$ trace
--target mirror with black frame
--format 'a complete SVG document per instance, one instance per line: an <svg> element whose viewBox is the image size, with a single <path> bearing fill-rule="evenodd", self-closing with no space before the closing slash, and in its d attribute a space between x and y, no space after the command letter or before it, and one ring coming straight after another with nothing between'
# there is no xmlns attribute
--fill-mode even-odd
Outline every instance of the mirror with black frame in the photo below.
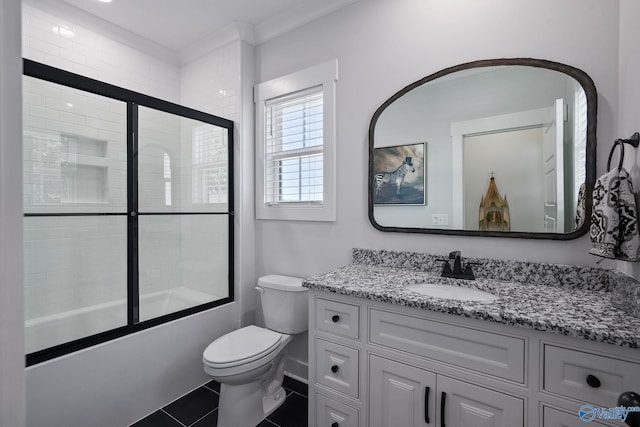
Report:
<svg viewBox="0 0 640 427"><path fill-rule="evenodd" d="M369 218L374 227L382 231L554 239L573 239L588 231L592 189L595 178L597 94L592 80L586 73L574 67L546 60L515 58L476 61L451 67L428 76L403 88L379 107L372 118L369 131Z"/></svg>

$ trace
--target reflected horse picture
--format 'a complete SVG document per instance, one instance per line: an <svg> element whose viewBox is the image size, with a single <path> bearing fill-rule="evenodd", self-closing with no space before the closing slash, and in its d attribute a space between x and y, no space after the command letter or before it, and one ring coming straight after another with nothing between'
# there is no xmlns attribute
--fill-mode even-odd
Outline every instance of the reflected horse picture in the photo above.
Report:
<svg viewBox="0 0 640 427"><path fill-rule="evenodd" d="M425 160L426 143L412 144L375 148L373 156L373 169L372 184L374 195L374 204L379 205L426 205L426 199Z"/></svg>

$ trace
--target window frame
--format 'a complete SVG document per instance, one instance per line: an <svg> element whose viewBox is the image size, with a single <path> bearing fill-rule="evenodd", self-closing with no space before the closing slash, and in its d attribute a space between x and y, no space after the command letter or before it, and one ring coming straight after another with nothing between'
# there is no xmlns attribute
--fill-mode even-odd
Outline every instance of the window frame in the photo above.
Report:
<svg viewBox="0 0 640 427"><path fill-rule="evenodd" d="M335 174L336 140L335 88L338 77L338 60L331 60L275 79L258 84L254 88L254 102L256 106L256 176L255 180L256 208L256 219L271 220L336 221L336 185ZM266 175L265 164L266 160L265 147L266 109L269 101L307 91L316 87L321 87L323 96L323 142L322 147L323 161L323 201L312 203L306 201L300 202L284 202L268 204L265 197Z"/></svg>
<svg viewBox="0 0 640 427"><path fill-rule="evenodd" d="M127 215L127 324L116 328L33 352L26 355L26 366L30 366L86 348L128 335L225 304L234 301L234 156L234 122L223 118L96 80L23 58L23 75L125 102L127 106L127 213L25 213L24 217L50 216ZM138 227L138 167L137 163L138 151L138 106L149 108L224 128L227 130L228 202L228 210L221 212L145 212L144 215L227 215L228 221L228 297L184 309L147 320L139 321Z"/></svg>

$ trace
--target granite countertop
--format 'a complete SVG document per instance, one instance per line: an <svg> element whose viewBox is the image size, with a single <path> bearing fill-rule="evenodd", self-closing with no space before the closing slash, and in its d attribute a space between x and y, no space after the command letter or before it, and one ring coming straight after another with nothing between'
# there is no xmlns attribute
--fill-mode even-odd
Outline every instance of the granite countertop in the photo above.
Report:
<svg viewBox="0 0 640 427"><path fill-rule="evenodd" d="M413 270L386 265L376 265L356 263L304 280L303 286L317 290L421 309L456 315L596 341L632 348L640 348L640 318L629 314L614 304L615 294L606 290L578 289L574 287L556 286L532 282L479 279L473 281L443 278L433 272ZM497 300L488 302L464 301L436 298L415 293L405 289L407 285L424 282L448 284L478 288L498 296Z"/></svg>

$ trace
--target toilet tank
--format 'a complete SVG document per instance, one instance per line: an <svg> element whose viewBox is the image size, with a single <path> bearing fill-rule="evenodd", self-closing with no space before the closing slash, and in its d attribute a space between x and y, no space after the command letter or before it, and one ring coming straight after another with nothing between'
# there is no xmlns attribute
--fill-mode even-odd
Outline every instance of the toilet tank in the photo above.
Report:
<svg viewBox="0 0 640 427"><path fill-rule="evenodd" d="M265 322L265 326L269 329L282 333L289 334L296 334L304 332L308 329L308 288L301 287L303 279L294 277L277 275L267 275L259 278L257 287L255 288L259 291Z"/></svg>

